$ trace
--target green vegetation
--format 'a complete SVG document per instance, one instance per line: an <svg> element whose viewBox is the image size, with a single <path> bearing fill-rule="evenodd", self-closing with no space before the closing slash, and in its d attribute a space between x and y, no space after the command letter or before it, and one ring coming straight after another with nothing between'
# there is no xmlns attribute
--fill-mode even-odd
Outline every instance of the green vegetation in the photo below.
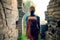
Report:
<svg viewBox="0 0 60 40"><path fill-rule="evenodd" d="M22 35L19 35L18 38L18 40L22 40Z"/></svg>
<svg viewBox="0 0 60 40"><path fill-rule="evenodd" d="M27 40L26 32L24 30L24 33L21 33L23 34L18 36L18 40Z"/></svg>
<svg viewBox="0 0 60 40"><path fill-rule="evenodd" d="M25 34L21 35L18 37L18 40L27 40L27 38Z"/></svg>

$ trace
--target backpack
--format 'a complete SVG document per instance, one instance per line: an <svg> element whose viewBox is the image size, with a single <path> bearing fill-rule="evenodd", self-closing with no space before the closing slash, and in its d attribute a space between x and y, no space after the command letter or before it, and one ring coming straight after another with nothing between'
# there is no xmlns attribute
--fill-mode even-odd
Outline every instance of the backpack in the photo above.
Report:
<svg viewBox="0 0 60 40"><path fill-rule="evenodd" d="M32 37L30 36L34 34L33 33L37 34L38 32L37 20L37 17L35 16L30 16L28 17L27 26L27 36L30 37Z"/></svg>

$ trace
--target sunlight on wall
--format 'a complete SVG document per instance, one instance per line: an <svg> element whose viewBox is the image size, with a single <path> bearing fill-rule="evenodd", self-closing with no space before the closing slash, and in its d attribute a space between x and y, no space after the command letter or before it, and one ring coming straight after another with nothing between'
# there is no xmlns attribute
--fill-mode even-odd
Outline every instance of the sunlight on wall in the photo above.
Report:
<svg viewBox="0 0 60 40"><path fill-rule="evenodd" d="M23 2L27 2L31 0L23 0Z"/></svg>

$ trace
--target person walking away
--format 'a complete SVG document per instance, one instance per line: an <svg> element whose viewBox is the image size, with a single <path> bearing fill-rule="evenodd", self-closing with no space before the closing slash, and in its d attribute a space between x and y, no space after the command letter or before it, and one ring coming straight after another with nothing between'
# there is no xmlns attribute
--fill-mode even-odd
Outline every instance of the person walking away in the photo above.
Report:
<svg viewBox="0 0 60 40"><path fill-rule="evenodd" d="M40 32L40 17L35 15L34 16L35 8L36 7L32 6L30 8L30 16L26 17L26 22L27 26L26 33L28 39L33 40L38 40L38 36Z"/></svg>

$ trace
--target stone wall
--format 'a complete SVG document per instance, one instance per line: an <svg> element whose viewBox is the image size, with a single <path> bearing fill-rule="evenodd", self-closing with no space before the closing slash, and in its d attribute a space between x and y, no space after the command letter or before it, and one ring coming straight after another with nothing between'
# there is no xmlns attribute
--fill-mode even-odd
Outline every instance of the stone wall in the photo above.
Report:
<svg viewBox="0 0 60 40"><path fill-rule="evenodd" d="M56 33L60 33L60 32L57 31L60 30L58 26L57 28L58 25L57 22L60 21L60 0L50 0L47 10L45 13L46 15L46 19L48 22L48 26L49 26L48 30L46 34L47 34L47 38L49 39L46 40L60 40L59 36L60 37L59 35L60 35L60 34L58 34Z"/></svg>
<svg viewBox="0 0 60 40"><path fill-rule="evenodd" d="M0 0L0 40L17 40L18 34L18 30L16 28L16 22L18 19L18 15L17 4L17 0Z"/></svg>
<svg viewBox="0 0 60 40"><path fill-rule="evenodd" d="M18 2L18 8L19 14L19 18L17 26L19 36L20 35L22 35L22 19L25 13L23 11L23 0L17 0Z"/></svg>

